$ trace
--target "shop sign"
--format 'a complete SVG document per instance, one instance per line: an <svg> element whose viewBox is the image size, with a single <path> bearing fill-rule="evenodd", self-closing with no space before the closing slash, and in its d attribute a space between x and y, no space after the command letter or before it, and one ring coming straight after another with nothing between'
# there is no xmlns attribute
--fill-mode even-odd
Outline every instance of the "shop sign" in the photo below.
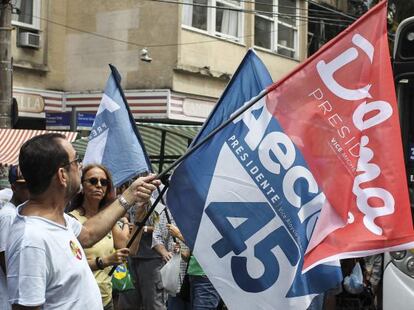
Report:
<svg viewBox="0 0 414 310"><path fill-rule="evenodd" d="M44 106L45 108L44 100L42 96L36 94L32 94L14 93L13 95L16 99L18 104L18 108L19 112L41 113L44 112Z"/></svg>
<svg viewBox="0 0 414 310"><path fill-rule="evenodd" d="M66 112L64 113L46 113L46 125L47 129L70 129L70 124L71 112Z"/></svg>
<svg viewBox="0 0 414 310"><path fill-rule="evenodd" d="M84 113L78 112L77 115L77 127L80 128L92 128L95 117L95 114L93 113Z"/></svg>
<svg viewBox="0 0 414 310"><path fill-rule="evenodd" d="M185 98L183 102L183 114L186 116L192 117L207 118L213 108L215 103L211 102L194 99Z"/></svg>

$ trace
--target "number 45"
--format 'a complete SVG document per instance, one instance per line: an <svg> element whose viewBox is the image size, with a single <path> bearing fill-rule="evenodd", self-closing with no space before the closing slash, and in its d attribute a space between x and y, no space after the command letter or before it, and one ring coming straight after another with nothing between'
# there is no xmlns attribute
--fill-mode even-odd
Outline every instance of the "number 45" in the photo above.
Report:
<svg viewBox="0 0 414 310"><path fill-rule="evenodd" d="M276 216L267 203L216 202L209 204L205 211L208 216L222 236L212 247L217 256L221 258L231 252L235 254L231 259L231 270L235 281L241 289L248 292L257 293L265 290L272 286L278 279L280 270L278 260L272 251L275 247L279 246L286 256L293 267L298 263L300 256L297 246L284 226L280 226L260 241L254 245L254 256L263 264L264 270L263 274L257 278L253 278L249 273L247 266L247 258L239 255L247 248L246 241L268 223ZM235 229L228 219L229 218L243 218L247 219Z"/></svg>

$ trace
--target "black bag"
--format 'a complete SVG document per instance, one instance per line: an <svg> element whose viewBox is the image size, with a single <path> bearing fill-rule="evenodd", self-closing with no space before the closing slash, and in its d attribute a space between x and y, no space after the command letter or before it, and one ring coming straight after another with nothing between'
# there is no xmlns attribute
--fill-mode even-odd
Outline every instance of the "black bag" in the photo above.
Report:
<svg viewBox="0 0 414 310"><path fill-rule="evenodd" d="M189 302L190 300L190 288L189 275L187 274L185 274L180 290L180 291L178 294L179 297L184 300Z"/></svg>

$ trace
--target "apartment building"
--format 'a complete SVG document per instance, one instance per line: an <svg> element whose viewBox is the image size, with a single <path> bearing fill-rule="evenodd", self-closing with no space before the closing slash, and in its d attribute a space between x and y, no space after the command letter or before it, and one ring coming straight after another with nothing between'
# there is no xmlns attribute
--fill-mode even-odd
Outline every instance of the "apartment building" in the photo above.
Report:
<svg viewBox="0 0 414 310"><path fill-rule="evenodd" d="M212 108L248 49L254 47L276 81L290 71L307 56L307 16L308 0L261 0L257 2L244 0L124 0L120 1L100 0L16 0L13 18L12 51L14 62L14 77L13 94L18 103L21 128L86 129L90 127L109 74L109 63L115 65L123 77L122 84L132 111L136 120L176 123L202 123ZM144 47L148 50L148 56L139 54ZM140 60L145 57L152 62Z"/></svg>

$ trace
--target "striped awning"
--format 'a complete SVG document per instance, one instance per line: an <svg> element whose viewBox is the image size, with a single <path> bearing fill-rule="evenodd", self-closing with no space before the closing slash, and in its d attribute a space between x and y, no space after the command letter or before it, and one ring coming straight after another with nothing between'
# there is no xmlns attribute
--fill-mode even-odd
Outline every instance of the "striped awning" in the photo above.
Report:
<svg viewBox="0 0 414 310"><path fill-rule="evenodd" d="M193 138L194 138L202 126L198 125L182 125L158 123L139 123L137 126L144 143L145 148L150 158L154 172L159 172L167 167L183 154L184 154ZM73 142L72 144L77 151L79 155L83 157L85 152L88 141L88 137L84 137Z"/></svg>
<svg viewBox="0 0 414 310"><path fill-rule="evenodd" d="M21 145L28 140L33 137L42 134L56 132L65 135L68 141L73 142L76 138L78 133L76 132L53 131L39 130L13 129L0 129L0 166L6 166L18 163L18 158Z"/></svg>

